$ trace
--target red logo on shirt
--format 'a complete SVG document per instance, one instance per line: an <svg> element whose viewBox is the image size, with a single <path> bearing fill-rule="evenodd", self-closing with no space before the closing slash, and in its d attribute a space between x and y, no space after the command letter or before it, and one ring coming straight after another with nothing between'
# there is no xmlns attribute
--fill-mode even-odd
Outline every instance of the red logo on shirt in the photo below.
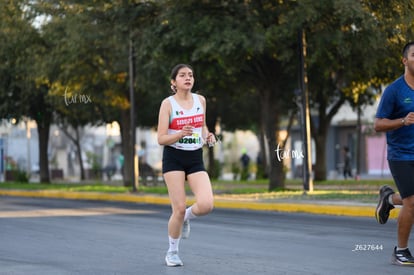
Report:
<svg viewBox="0 0 414 275"><path fill-rule="evenodd" d="M190 116L186 117L174 118L171 122L169 126L169 129L176 130L180 130L186 125L190 125L196 128L199 128L203 126L204 124L204 114L199 114L201 115Z"/></svg>

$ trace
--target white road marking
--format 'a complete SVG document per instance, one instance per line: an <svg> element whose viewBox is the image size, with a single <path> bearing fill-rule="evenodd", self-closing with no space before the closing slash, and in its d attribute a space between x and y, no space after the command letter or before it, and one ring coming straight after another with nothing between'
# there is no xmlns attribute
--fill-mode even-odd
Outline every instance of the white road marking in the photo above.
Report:
<svg viewBox="0 0 414 275"><path fill-rule="evenodd" d="M69 216L82 216L105 215L128 214L149 214L156 213L152 211L128 209L117 208L105 207L103 208L84 208L72 209L74 208L66 209L48 209L30 210L8 211L0 211L0 218L18 218L41 217Z"/></svg>

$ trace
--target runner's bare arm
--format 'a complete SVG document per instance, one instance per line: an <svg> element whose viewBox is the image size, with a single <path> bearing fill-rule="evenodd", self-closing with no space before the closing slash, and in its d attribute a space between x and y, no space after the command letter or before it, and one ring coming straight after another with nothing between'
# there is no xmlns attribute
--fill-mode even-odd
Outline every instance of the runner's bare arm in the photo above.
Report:
<svg viewBox="0 0 414 275"><path fill-rule="evenodd" d="M394 119L380 118L376 118L374 122L374 128L376 132L384 132L398 129L399 128L410 125L414 123L414 113L412 112L411 112L405 117Z"/></svg>
<svg viewBox="0 0 414 275"><path fill-rule="evenodd" d="M184 126L183 130L174 134L168 134L169 120L171 109L171 105L167 98L161 103L159 114L158 122L157 135L158 143L161 145L169 145L173 144L182 138L187 135L191 135L192 131L190 128L186 128L186 126Z"/></svg>

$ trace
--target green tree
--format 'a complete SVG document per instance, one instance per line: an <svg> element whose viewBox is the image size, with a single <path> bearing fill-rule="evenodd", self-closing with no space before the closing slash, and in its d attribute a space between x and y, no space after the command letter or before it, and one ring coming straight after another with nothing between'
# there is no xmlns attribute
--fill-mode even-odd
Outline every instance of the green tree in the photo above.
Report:
<svg viewBox="0 0 414 275"><path fill-rule="evenodd" d="M94 124L106 122L118 121L121 126L122 144L123 153L125 157L124 184L130 187L133 164L130 134L131 130L130 116L129 85L129 71L128 64L130 39L135 39L146 20L151 17L153 6L149 3L137 3L133 1L114 2L101 0L100 3L87 1L82 2L76 1L38 1L35 6L39 13L50 17L50 21L43 26L42 30L50 48L50 56L44 63L45 81L50 90L50 96L55 104L61 122L67 123L76 129L87 124ZM90 99L90 105L74 104L69 105L62 99L72 98L77 95L86 96Z"/></svg>
<svg viewBox="0 0 414 275"><path fill-rule="evenodd" d="M288 17L297 19L292 23L295 28L302 27L306 32L308 56L307 60L309 84L312 108L316 114L312 119L312 135L315 141L316 148L315 180L326 180L326 153L327 135L331 120L345 102L357 103L360 105L369 103L372 99L371 89L359 89L358 87L378 86L382 83L387 83L390 75L384 64L391 62L390 55L394 59L393 49L397 41L399 45L406 35L407 26L412 25L414 17L410 12L413 2L404 0L388 2L380 1L360 1L356 2L343 0L333 1L328 0L324 1L298 1L295 9L288 13Z"/></svg>
<svg viewBox="0 0 414 275"><path fill-rule="evenodd" d="M29 117L36 120L39 139L39 154L40 180L46 183L50 181L49 174L47 148L53 109L46 100L47 90L36 84L36 65L42 58L44 54L44 49L41 37L33 25L33 18L31 14L24 9L27 7L27 1L17 1L3 1L0 5L0 45L0 103L0 116L7 119L14 118L19 119L23 117Z"/></svg>
<svg viewBox="0 0 414 275"><path fill-rule="evenodd" d="M295 34L286 33L278 22L284 10L290 7L271 1L231 1L227 2L207 1L183 1L178 4L173 1L165 1L163 13L159 16L157 24L147 31L148 40L152 51L147 50L150 62L162 67L170 67L172 62L186 62L194 65L201 87L207 87L206 95L212 108L208 107L207 115L213 114L213 119L208 124L210 131L214 131L215 119L220 117L224 127L235 128L235 120L239 119L237 126L247 125L254 129L260 129L268 142L270 160L268 164L270 177L269 190L284 186L283 163L276 161L275 149L277 145L281 121L293 103L291 96L296 85L295 67L288 64L295 52ZM240 100L249 99L248 103ZM287 37L292 39L286 43Z"/></svg>

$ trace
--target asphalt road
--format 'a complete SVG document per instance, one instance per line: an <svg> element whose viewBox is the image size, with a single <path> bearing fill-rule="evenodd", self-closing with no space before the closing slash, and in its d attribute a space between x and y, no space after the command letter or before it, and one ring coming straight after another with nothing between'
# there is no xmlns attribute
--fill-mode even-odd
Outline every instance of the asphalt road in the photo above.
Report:
<svg viewBox="0 0 414 275"><path fill-rule="evenodd" d="M170 212L169 206L115 202L9 197L0 197L0 274L144 274L189 274L193 275L210 274L226 275L231 274L336 274L413 274L414 268L394 266L390 264L390 257L395 241L396 221L392 220L384 225L377 224L374 218L359 218L256 211L216 209L211 215L191 221L192 229L190 239L180 241L180 255L184 263L184 267L165 267L164 258L167 247L167 222Z"/></svg>

